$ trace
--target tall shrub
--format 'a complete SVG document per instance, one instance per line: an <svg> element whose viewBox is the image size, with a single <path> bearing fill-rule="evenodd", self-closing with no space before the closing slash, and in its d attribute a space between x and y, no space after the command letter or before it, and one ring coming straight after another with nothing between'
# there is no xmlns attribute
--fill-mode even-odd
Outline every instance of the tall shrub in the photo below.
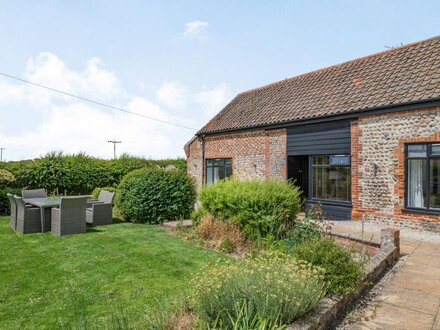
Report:
<svg viewBox="0 0 440 330"><path fill-rule="evenodd" d="M272 180L260 181L261 180L241 181L235 179L223 180L203 188L200 195L200 200L204 209L216 217L230 221L239 226L247 238L264 237L270 234L278 237L292 226L296 215L300 209L300 193L297 187L288 182L284 182Z"/></svg>
<svg viewBox="0 0 440 330"><path fill-rule="evenodd" d="M117 205L122 215L128 220L132 222L143 223L161 223L167 220L171 220L188 217L193 209L196 199L196 192L193 180L184 173L180 171L165 171L161 169L153 168L146 168L133 171L124 177L118 187L117 196Z"/></svg>

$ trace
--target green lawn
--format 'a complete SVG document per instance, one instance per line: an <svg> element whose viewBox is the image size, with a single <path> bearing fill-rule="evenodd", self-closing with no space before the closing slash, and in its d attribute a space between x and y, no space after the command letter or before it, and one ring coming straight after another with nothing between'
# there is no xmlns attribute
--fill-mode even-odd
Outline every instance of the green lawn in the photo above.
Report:
<svg viewBox="0 0 440 330"><path fill-rule="evenodd" d="M169 235L162 229L146 225L121 223L89 229L86 234L61 237L54 237L51 233L20 235L8 227L9 217L0 217L0 329L49 329L60 328L61 321L74 325L73 319L84 309L86 317L96 326L107 324L109 315L114 314L128 317L131 328L146 328L148 315L156 315L158 311L173 312L185 295L189 288L188 282L194 272L207 263L221 256L217 253L197 247Z"/></svg>

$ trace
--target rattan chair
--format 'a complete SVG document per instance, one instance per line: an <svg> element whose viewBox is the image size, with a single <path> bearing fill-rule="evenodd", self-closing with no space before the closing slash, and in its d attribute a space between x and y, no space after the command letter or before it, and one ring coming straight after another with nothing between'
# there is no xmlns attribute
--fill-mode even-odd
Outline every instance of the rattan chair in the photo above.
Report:
<svg viewBox="0 0 440 330"><path fill-rule="evenodd" d="M78 196L76 197L69 197L61 198L60 204L59 208L52 208L51 212L51 230L53 234L60 236L74 234L78 234L86 232L86 205L87 197Z"/></svg>
<svg viewBox="0 0 440 330"><path fill-rule="evenodd" d="M14 229L15 230L17 226L17 206L13 195L9 193L7 193L7 196L9 200L10 204L10 227Z"/></svg>
<svg viewBox="0 0 440 330"><path fill-rule="evenodd" d="M24 202L22 198L14 195L14 200L16 204L17 210L16 230L20 233L24 234L41 232L41 213L39 208L35 207L27 207Z"/></svg>
<svg viewBox="0 0 440 330"><path fill-rule="evenodd" d="M116 194L105 190L101 190L98 197L98 200L88 200L87 203L87 207L90 208L91 208L93 204L100 203L109 204L113 204L113 200L115 195Z"/></svg>
<svg viewBox="0 0 440 330"><path fill-rule="evenodd" d="M87 205L86 214L86 219L87 223L93 226L105 225L112 224L112 205L115 194L108 191L102 190L99 195L97 201L88 201Z"/></svg>
<svg viewBox="0 0 440 330"><path fill-rule="evenodd" d="M22 190L22 197L23 199L34 198L46 198L47 196L46 190L44 189L32 189L30 190Z"/></svg>
<svg viewBox="0 0 440 330"><path fill-rule="evenodd" d="M95 203L97 204L93 204L91 208L87 208L86 211L86 220L87 224L89 224L93 226L105 225L112 224L112 204L102 203Z"/></svg>

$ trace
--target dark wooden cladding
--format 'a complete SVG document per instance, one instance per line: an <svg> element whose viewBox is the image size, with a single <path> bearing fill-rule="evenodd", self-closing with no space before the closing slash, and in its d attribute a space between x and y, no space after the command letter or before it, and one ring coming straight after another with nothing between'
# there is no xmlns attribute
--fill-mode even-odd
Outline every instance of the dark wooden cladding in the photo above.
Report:
<svg viewBox="0 0 440 330"><path fill-rule="evenodd" d="M322 207L326 220L350 220L351 218L351 214L352 206L350 205L334 205L330 203L324 201L320 203L322 203ZM309 210L311 206L315 204L315 202L313 201L307 201L306 204L306 210Z"/></svg>
<svg viewBox="0 0 440 330"><path fill-rule="evenodd" d="M343 122L336 122L316 125L312 125L297 127L292 127L287 129L287 155L309 155L332 154L349 154L351 142L350 139L350 121L345 121Z"/></svg>

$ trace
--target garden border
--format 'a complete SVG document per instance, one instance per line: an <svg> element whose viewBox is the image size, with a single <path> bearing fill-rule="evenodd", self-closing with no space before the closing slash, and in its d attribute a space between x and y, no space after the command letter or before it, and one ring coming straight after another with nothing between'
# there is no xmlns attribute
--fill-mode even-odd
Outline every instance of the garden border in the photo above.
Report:
<svg viewBox="0 0 440 330"><path fill-rule="evenodd" d="M381 236L380 247L377 252L369 261L365 267L366 272L362 280L354 291L346 295L334 295L324 298L307 314L288 326L286 330L317 330L326 329L335 324L338 320L354 303L357 299L377 282L388 268L391 267L400 256L400 231L391 228L381 229ZM335 236L368 245L379 246L379 244L375 242L363 240L345 235L339 234Z"/></svg>

